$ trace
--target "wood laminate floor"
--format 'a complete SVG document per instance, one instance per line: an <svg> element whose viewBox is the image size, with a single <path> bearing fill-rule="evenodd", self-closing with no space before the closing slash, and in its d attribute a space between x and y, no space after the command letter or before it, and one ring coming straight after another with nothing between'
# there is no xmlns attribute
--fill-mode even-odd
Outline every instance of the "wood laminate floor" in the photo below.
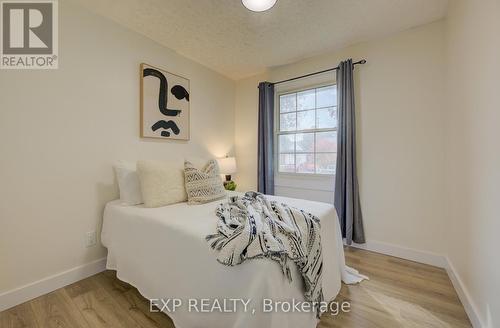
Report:
<svg viewBox="0 0 500 328"><path fill-rule="evenodd" d="M330 328L341 327L345 328L398 327L447 327L451 328L472 327L446 273L443 269L348 247L345 252L347 264L356 268L370 277L370 281L365 281L359 285L343 285L336 302L348 301L351 305L351 312L340 312L337 317L325 312L317 328ZM26 327L51 328L133 328L175 328L167 314L149 312L149 301L143 298L135 288L118 280L113 271L106 271L0 313L0 328Z"/></svg>

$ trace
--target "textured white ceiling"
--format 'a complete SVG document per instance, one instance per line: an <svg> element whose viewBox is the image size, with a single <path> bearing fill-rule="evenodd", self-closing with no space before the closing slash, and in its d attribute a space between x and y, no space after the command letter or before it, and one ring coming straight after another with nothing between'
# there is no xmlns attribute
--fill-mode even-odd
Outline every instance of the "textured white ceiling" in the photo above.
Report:
<svg viewBox="0 0 500 328"><path fill-rule="evenodd" d="M97 13L107 17L168 47L183 55L231 78L236 79L259 73L267 68L297 61L304 58L341 48L349 45L438 20L444 16L447 8L447 0L278 0L277 4L268 12L258 13L251 12L243 7L240 0L74 0Z"/></svg>

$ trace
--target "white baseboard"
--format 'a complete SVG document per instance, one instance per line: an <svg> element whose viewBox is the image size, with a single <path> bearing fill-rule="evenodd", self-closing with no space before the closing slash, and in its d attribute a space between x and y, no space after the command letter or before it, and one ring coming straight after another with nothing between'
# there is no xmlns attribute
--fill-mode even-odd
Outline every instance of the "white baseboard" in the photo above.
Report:
<svg viewBox="0 0 500 328"><path fill-rule="evenodd" d="M417 262L444 268L447 272L454 287L474 328L481 328L485 327L481 321L475 304L472 300L468 291L450 260L445 256L429 252L403 247L397 245L374 241L369 241L365 244L352 244L353 247ZM106 262L106 257L75 268L74 268L1 294L0 295L0 311L5 310L17 305L81 280L105 270Z"/></svg>
<svg viewBox="0 0 500 328"><path fill-rule="evenodd" d="M463 283L459 275L449 258L446 258L447 265L446 270L451 281L457 293L472 324L473 328L484 328L487 326L482 323L478 313L477 307L470 296L468 290Z"/></svg>
<svg viewBox="0 0 500 328"><path fill-rule="evenodd" d="M356 244L354 243L350 246L357 248L396 257L421 263L431 265L445 269L474 328L485 328L486 326L482 323L478 314L477 308L461 279L448 257L430 252L413 249L377 241L367 241L367 244Z"/></svg>
<svg viewBox="0 0 500 328"><path fill-rule="evenodd" d="M2 311L53 291L88 277L103 271L105 270L106 262L106 257L98 260L82 265L23 286L17 288L0 294L0 311Z"/></svg>
<svg viewBox="0 0 500 328"><path fill-rule="evenodd" d="M357 248L362 249L400 258L434 266L442 268L447 268L446 256L441 255L430 252L413 249L387 243L375 241L367 241L367 244L358 244L354 243L350 246Z"/></svg>

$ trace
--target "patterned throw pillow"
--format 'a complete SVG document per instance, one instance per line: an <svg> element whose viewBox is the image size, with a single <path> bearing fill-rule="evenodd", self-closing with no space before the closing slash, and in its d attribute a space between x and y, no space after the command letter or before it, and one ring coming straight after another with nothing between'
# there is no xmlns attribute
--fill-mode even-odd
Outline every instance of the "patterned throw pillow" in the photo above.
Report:
<svg viewBox="0 0 500 328"><path fill-rule="evenodd" d="M218 165L215 160L210 160L201 171L195 167L191 162L185 161L184 165L185 181L185 185L188 198L188 204L201 204L222 198L226 196L226 192L224 188L222 180L220 176Z"/></svg>

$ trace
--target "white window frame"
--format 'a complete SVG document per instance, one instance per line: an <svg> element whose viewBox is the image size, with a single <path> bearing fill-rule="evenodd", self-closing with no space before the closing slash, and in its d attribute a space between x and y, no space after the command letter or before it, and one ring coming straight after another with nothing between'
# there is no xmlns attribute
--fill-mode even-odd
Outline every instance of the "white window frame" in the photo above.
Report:
<svg viewBox="0 0 500 328"><path fill-rule="evenodd" d="M274 134L275 143L274 146L274 160L275 176L285 178L289 177L306 178L312 178L316 180L327 177L331 178L336 174L320 173L279 172L279 159L280 153L279 136L288 134L307 133L324 132L337 131L338 127L332 128L313 129L303 130L299 130L280 132L280 96L293 93L330 86L336 86L336 80L329 80L321 82L303 84L299 86L281 87L275 90L275 97L274 101L275 105ZM314 150L314 165L316 170L316 151ZM316 136L314 133L314 146L316 143ZM294 145L294 155L296 155L295 149L296 145ZM296 114L301 111L295 111Z"/></svg>

